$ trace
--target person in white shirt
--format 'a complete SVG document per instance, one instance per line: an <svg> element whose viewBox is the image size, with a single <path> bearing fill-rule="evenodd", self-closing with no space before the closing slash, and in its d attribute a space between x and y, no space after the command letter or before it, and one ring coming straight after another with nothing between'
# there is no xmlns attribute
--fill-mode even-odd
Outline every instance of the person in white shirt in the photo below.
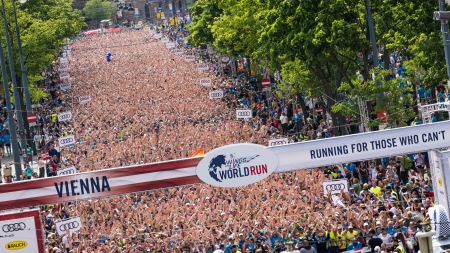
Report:
<svg viewBox="0 0 450 253"><path fill-rule="evenodd" d="M392 235L388 234L386 229L383 229L381 234L379 236L380 240L381 238L383 242L386 247L386 248L391 249L393 245Z"/></svg>

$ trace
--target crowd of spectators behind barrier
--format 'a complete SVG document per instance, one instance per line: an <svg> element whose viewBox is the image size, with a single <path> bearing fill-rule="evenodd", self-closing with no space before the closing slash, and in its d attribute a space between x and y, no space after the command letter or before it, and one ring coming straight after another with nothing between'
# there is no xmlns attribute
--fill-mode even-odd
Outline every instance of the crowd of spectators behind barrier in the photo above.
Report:
<svg viewBox="0 0 450 253"><path fill-rule="evenodd" d="M298 249L302 252L339 252L367 247L373 252L417 252L418 248L414 235L423 228L421 223L433 201L433 195L426 154L413 154L374 161L354 163L273 175L257 184L235 189L219 189L202 184L94 200L51 205L41 207L46 239L46 252L112 252L197 252L201 253L238 252L279 252ZM47 174L54 175L58 170L74 165L81 172L188 157L197 149L208 151L226 144L248 142L267 145L268 135L298 131L309 139L332 137L335 129L326 114L311 112L312 117L305 118L295 102L278 99L272 92L262 91L258 84L242 74L233 79L224 74L230 67L211 62L211 71L199 73L195 63L184 61L184 55L196 53L194 49L183 49L183 54L177 55L147 31L141 30L91 36L78 39L70 44L71 54L69 61L72 90L67 93L59 90L58 63L46 73L45 85L51 93L51 98L38 109L41 135L39 149L47 151L47 162L40 161L39 167L47 166ZM79 215L82 222L81 232L60 237L55 232L55 221ZM323 195L322 181L347 178L351 191L335 196ZM58 137L75 134L78 144L60 149L53 145ZM252 107L254 116L250 121L236 121L234 108ZM221 100L208 100L208 91L219 88L226 89L226 97ZM57 122L57 113L72 110L73 119L66 123ZM199 78L213 78L213 87L206 88L199 85ZM79 104L76 99L88 95L92 100L86 104ZM112 53L111 63L106 61L107 49ZM171 38L183 45L183 40L173 34Z"/></svg>

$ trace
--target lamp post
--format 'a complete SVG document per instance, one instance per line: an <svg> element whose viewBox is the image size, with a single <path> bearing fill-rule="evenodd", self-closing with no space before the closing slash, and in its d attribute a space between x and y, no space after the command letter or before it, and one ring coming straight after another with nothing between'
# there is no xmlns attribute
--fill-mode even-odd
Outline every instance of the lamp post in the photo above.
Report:
<svg viewBox="0 0 450 253"><path fill-rule="evenodd" d="M17 82L12 51L11 40L8 27L5 10L5 5L4 0L1 0L1 13L3 21L6 38L7 47L8 55L8 63L10 71L10 75L13 87L14 99L14 104L15 106L17 123L19 128L19 134L22 151L22 155L26 155L26 140L24 136L24 124L23 117L21 111L21 102L20 95L18 91Z"/></svg>
<svg viewBox="0 0 450 253"><path fill-rule="evenodd" d="M30 93L28 83L27 73L26 66L24 62L23 51L22 47L20 31L17 18L16 5L15 0L12 0L13 10L13 14L15 22L15 29L17 44L19 52L19 56L21 71L22 85L24 93L25 99L26 117L32 112L32 106ZM27 121L24 122L26 131L25 135L27 139L28 145L33 149L33 153L36 154L36 149L33 138L34 136ZM27 2L27 0L19 0L20 3L23 4Z"/></svg>
<svg viewBox="0 0 450 253"><path fill-rule="evenodd" d="M433 19L441 22L441 29L442 33L443 41L445 56L447 72L448 77L450 83L450 40L449 27L448 23L450 19L450 13L449 11L445 11L445 7L446 1L444 0L439 0L439 11L434 12Z"/></svg>

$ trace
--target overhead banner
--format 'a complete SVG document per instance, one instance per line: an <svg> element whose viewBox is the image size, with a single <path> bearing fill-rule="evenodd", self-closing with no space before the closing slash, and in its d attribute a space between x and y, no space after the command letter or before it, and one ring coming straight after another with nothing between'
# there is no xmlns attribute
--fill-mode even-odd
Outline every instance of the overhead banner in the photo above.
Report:
<svg viewBox="0 0 450 253"><path fill-rule="evenodd" d="M72 115L71 111L67 111L69 112L65 112L58 114L58 121L61 122L70 121L72 117Z"/></svg>
<svg viewBox="0 0 450 253"><path fill-rule="evenodd" d="M351 135L316 140L274 147L274 151L282 162L283 166L280 165L278 171L290 171L305 168L315 168L330 165L388 157L395 155L421 152L450 146L450 121L444 121L429 124L377 131Z"/></svg>
<svg viewBox="0 0 450 253"><path fill-rule="evenodd" d="M347 179L341 179L343 180L339 180L327 181L323 182L323 187L324 195L328 195L329 193L334 194L338 194L342 192L346 193L349 191L348 187L348 183Z"/></svg>
<svg viewBox="0 0 450 253"><path fill-rule="evenodd" d="M44 253L43 235L38 210L30 211L16 213L4 214L0 215L0 252L23 253Z"/></svg>
<svg viewBox="0 0 450 253"><path fill-rule="evenodd" d="M57 176L63 176L68 175L75 174L77 170L76 171L76 167L73 166L63 169L57 171Z"/></svg>
<svg viewBox="0 0 450 253"><path fill-rule="evenodd" d="M276 139L273 139L269 140L268 145L269 147L273 147L276 146L288 144L289 142L288 138L280 138Z"/></svg>
<svg viewBox="0 0 450 253"><path fill-rule="evenodd" d="M69 231L70 234L77 232L81 230L82 225L80 217L74 217L74 218L63 220L64 221L55 222L56 230L59 236L63 236L64 235Z"/></svg>
<svg viewBox="0 0 450 253"><path fill-rule="evenodd" d="M236 115L237 119L245 119L245 120L253 118L252 117L252 110L248 109L237 109L236 111Z"/></svg>
<svg viewBox="0 0 450 253"><path fill-rule="evenodd" d="M59 140L59 147L63 147L73 145L77 142L76 141L74 135L68 135L70 136L60 137Z"/></svg>
<svg viewBox="0 0 450 253"><path fill-rule="evenodd" d="M195 169L202 157L118 168L57 177L24 181L0 185L0 210L15 208L96 198L109 196L191 184L200 182ZM337 137L271 147L267 147L276 157L278 164L276 172L294 171L309 168L316 168L326 166L393 156L403 154L422 152L450 146L450 121L436 123ZM245 161L237 159L247 153L238 150L239 153L233 154L236 162ZM226 157L232 154L224 154L227 162L234 160ZM247 173L241 171L241 176Z"/></svg>

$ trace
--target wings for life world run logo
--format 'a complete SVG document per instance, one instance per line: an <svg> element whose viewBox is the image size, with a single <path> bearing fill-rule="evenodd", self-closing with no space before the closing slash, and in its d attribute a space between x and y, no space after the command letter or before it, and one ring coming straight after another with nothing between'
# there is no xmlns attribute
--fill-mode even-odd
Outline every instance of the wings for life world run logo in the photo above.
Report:
<svg viewBox="0 0 450 253"><path fill-rule="evenodd" d="M199 164L197 168L197 174L202 181L215 186L224 187L237 187L257 182L272 174L277 165L277 157L269 150L266 147L254 144L233 144L216 149L208 153L204 159Z"/></svg>

